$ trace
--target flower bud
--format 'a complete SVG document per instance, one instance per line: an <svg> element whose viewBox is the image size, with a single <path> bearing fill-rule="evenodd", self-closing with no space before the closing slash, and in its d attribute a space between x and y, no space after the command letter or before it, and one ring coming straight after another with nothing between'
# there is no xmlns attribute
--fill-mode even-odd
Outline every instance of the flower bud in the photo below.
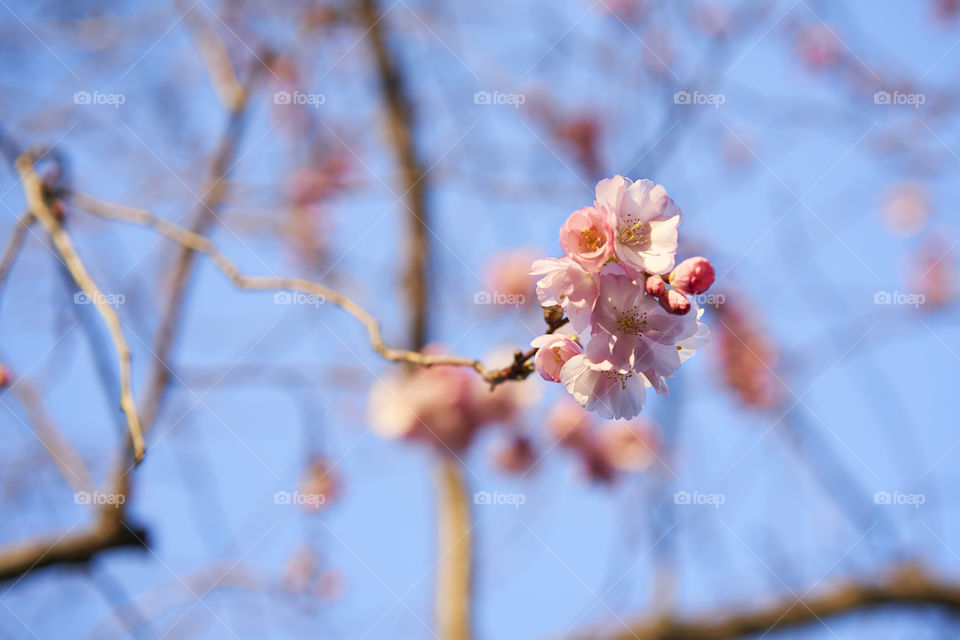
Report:
<svg viewBox="0 0 960 640"><path fill-rule="evenodd" d="M689 300L675 289L669 289L665 295L658 299L661 307L669 313L676 315L685 315L690 311L691 305Z"/></svg>
<svg viewBox="0 0 960 640"><path fill-rule="evenodd" d="M536 369L544 380L560 382L560 371L568 359L582 352L581 346L569 338L561 335L550 334L537 337L531 342L531 346L536 347L538 350L534 358Z"/></svg>
<svg viewBox="0 0 960 640"><path fill-rule="evenodd" d="M655 297L660 297L666 292L666 283L660 275L653 275L646 279L645 287L648 294Z"/></svg>
<svg viewBox="0 0 960 640"><path fill-rule="evenodd" d="M684 260L670 273L669 280L672 287L685 294L698 295L707 291L715 280L715 271L713 265L705 257L695 257Z"/></svg>

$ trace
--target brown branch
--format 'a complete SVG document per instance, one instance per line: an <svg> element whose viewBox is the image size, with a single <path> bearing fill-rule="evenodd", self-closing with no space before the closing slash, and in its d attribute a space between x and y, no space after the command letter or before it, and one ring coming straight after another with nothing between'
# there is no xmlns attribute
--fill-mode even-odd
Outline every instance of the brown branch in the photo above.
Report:
<svg viewBox="0 0 960 640"><path fill-rule="evenodd" d="M488 369L481 361L457 356L423 354L417 351L389 348L384 342L379 323L369 312L348 297L326 286L303 278L284 277L251 276L241 273L236 263L229 258L208 238L156 216L145 210L107 202L73 190L69 196L70 201L77 206L96 215L152 228L167 238L179 244L187 250L205 255L237 287L250 290L275 291L291 290L315 296L344 310L362 323L367 330L371 345L376 352L388 360L422 366L448 365L470 367L479 373L484 380L495 386L505 381L523 379L531 372L530 361L537 349L525 352L517 351L514 363L504 368ZM567 321L552 308L545 311L548 326L547 333L552 333Z"/></svg>
<svg viewBox="0 0 960 640"><path fill-rule="evenodd" d="M35 158L26 152L17 159L16 167L22 181L29 209L53 240L54 245L76 284L85 294L103 318L116 350L119 363L121 386L120 406L126 417L135 462L139 463L145 451L144 436L132 391L131 356L119 317L87 270L85 265L74 247L71 239L61 224L59 217L51 209L49 199L42 182L33 167Z"/></svg>
<svg viewBox="0 0 960 640"><path fill-rule="evenodd" d="M101 510L92 528L75 535L72 528L68 529L58 537L46 537L42 539L6 545L0 549L0 581L15 579L36 569L63 563L70 564L86 563L105 549L130 546L147 548L147 534L145 530L137 528L129 528L116 516L120 509L106 504Z"/></svg>
<svg viewBox="0 0 960 640"><path fill-rule="evenodd" d="M6 281L7 276L23 245L28 230L35 220L35 218L29 210L19 216L13 228L0 260L0 291L2 291Z"/></svg>
<svg viewBox="0 0 960 640"><path fill-rule="evenodd" d="M825 621L831 618L887 606L934 607L960 614L960 583L944 581L933 576L920 567L909 565L895 567L882 578L875 581L847 580L833 585L810 597L790 598L769 606L745 611L725 611L693 620L666 618L641 621L613 634L591 634L582 638L620 640L729 640L754 634L799 627Z"/></svg>
<svg viewBox="0 0 960 640"><path fill-rule="evenodd" d="M38 440L60 471L64 479L75 492L92 492L96 490L96 484L91 473L83 460L60 429L47 410L42 395L29 379L15 376L11 371L12 382L9 387L10 392L14 395L22 407Z"/></svg>
<svg viewBox="0 0 960 640"><path fill-rule="evenodd" d="M459 462L451 457L442 455L437 474L437 558L436 596L437 636L444 640L468 640L471 636L471 617L470 606L472 575L471 564L472 546L470 506L471 501Z"/></svg>
<svg viewBox="0 0 960 640"><path fill-rule="evenodd" d="M426 194L428 187L427 173L417 155L414 139L413 111L407 95L405 78L387 44L383 26L383 16L376 0L360 0L360 17L375 58L377 74L386 114L388 134L403 175L404 192L401 197L408 199L408 233L406 285L411 313L411 350L420 351L426 343L428 330L429 290L427 272L430 248Z"/></svg>

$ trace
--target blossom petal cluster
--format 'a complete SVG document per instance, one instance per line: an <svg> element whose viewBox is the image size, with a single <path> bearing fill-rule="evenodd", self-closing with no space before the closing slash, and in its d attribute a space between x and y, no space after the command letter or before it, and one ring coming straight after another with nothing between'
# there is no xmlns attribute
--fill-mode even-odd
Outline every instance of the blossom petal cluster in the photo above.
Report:
<svg viewBox="0 0 960 640"><path fill-rule="evenodd" d="M649 180L634 181L619 175L598 182L593 205L574 211L560 228L560 243L566 253L564 257L535 260L530 273L538 278L537 295L543 307L559 306L564 310L574 334L549 334L535 338L530 345L536 348L535 365L542 378L562 384L581 406L608 419L633 418L642 411L648 388L663 396L668 394L667 380L707 341L708 330L694 296L704 293L714 283L715 270L707 258L692 257L677 265L678 229L683 215L664 187Z"/></svg>

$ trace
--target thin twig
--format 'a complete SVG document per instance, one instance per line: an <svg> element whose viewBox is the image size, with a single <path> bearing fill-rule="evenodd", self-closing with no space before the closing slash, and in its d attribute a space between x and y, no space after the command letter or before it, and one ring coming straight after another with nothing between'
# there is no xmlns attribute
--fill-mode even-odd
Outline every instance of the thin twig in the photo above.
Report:
<svg viewBox="0 0 960 640"><path fill-rule="evenodd" d="M514 363L504 368L490 369L478 360L456 356L424 354L416 351L390 348L384 343L379 323L370 313L348 297L326 286L306 279L291 277L250 276L241 273L237 265L229 258L208 238L143 210L102 200L73 190L69 196L71 202L82 209L99 216L152 228L167 238L194 252L204 254L237 287L250 290L290 290L320 297L350 314L366 327L373 350L388 360L422 366L466 366L475 370L488 382L495 385L511 379L521 379L530 373L528 365L536 350L532 349L526 352L517 351ZM567 321L562 319L550 324L545 332L552 333Z"/></svg>
<svg viewBox="0 0 960 640"><path fill-rule="evenodd" d="M121 390L120 406L126 417L135 463L141 462L145 449L143 433L132 391L131 356L119 317L86 268L58 217L51 209L41 180L34 170L34 157L24 153L16 160L16 166L22 181L28 205L32 213L50 236L65 265L77 285L85 294L104 320L116 350L120 368Z"/></svg>
<svg viewBox="0 0 960 640"><path fill-rule="evenodd" d="M33 214L28 210L19 216L13 228L0 260L0 293L3 290L7 276L14 262L22 249L27 232L35 220Z"/></svg>

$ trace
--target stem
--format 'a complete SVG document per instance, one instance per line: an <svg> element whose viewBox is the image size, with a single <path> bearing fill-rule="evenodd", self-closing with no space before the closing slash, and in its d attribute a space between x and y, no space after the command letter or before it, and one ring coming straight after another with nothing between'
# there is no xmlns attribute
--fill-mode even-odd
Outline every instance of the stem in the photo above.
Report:
<svg viewBox="0 0 960 640"><path fill-rule="evenodd" d="M436 585L437 636L442 640L469 640L471 636L470 611L472 546L470 516L470 501L461 466L455 459L444 456L439 463L437 474L438 521L438 563Z"/></svg>

